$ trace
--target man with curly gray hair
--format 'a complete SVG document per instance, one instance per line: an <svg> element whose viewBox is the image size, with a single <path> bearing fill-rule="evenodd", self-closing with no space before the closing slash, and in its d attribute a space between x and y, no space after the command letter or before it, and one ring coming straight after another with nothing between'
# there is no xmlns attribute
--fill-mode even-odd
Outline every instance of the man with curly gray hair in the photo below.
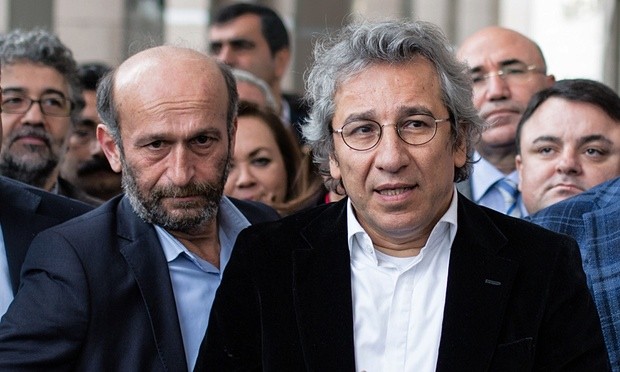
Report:
<svg viewBox="0 0 620 372"><path fill-rule="evenodd" d="M546 369L605 370L608 364L598 318L581 269L579 251L574 240L472 203L457 192L454 183L467 178L472 146L483 126L472 103L472 90L466 66L458 61L439 27L425 22L354 23L315 45L315 61L307 77L307 95L312 108L304 134L322 170L347 196L344 200L284 218L278 222L250 227L240 234L214 303L208 329L197 364L198 369L286 371L382 371L541 370Z"/></svg>
<svg viewBox="0 0 620 372"><path fill-rule="evenodd" d="M3 98L1 102L4 139L0 156L0 174L45 190L65 194L59 190L58 179L59 169L72 123L76 119L84 104L77 74L77 65L70 50L52 33L41 29L27 30L16 29L0 37L0 62L1 66Z"/></svg>

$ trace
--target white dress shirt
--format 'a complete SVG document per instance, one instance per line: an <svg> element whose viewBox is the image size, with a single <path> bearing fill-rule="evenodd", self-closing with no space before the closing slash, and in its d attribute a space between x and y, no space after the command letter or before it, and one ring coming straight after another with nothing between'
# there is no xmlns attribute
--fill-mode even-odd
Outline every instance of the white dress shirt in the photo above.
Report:
<svg viewBox="0 0 620 372"><path fill-rule="evenodd" d="M457 228L457 194L455 188L450 207L433 229L426 244L417 256L404 258L392 257L377 251L354 215L350 199L347 206L348 241L351 256L353 313L354 323L354 346L357 371L414 371L418 372L435 371L437 362L445 302L450 252Z"/></svg>

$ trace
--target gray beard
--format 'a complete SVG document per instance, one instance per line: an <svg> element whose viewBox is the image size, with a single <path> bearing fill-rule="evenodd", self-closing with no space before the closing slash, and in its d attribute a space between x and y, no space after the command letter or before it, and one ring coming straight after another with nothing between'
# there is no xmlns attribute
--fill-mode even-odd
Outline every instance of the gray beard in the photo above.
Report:
<svg viewBox="0 0 620 372"><path fill-rule="evenodd" d="M217 184L201 183L194 183L181 187L170 186L166 187L156 187L147 195L141 193L136 181L137 177L133 168L128 166L123 155L121 155L122 169L122 187L135 213L143 220L148 223L158 225L169 231L176 231L189 234L199 233L206 226L216 218L229 168L230 160L230 153L226 160L226 166L221 178ZM161 203L162 199L168 197L181 197L189 195L202 195L204 204L199 212L182 216L175 216L170 214ZM187 208L197 208L197 203L187 203Z"/></svg>
<svg viewBox="0 0 620 372"><path fill-rule="evenodd" d="M40 188L44 188L50 176L58 164L59 159L57 157L53 156L37 163L31 163L21 162L17 160L8 152L4 152L1 157L0 164L0 173L9 178Z"/></svg>

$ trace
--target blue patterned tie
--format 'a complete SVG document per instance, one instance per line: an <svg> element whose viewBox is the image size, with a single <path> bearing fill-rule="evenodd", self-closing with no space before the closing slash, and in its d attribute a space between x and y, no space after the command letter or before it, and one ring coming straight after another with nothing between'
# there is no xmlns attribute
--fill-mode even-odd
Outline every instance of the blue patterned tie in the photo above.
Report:
<svg viewBox="0 0 620 372"><path fill-rule="evenodd" d="M495 184L496 189L501 193L504 200L505 206L505 214L515 217L520 218L521 214L520 210L518 207L518 198L519 192L516 183L512 180L507 178L503 178Z"/></svg>

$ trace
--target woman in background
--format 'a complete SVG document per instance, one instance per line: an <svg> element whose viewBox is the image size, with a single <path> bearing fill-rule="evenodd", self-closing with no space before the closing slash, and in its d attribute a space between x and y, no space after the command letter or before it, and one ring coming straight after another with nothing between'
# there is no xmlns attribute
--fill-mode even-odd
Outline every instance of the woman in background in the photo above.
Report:
<svg viewBox="0 0 620 372"><path fill-rule="evenodd" d="M283 216L320 203L325 192L321 177L314 173L310 155L302 153L294 136L283 124L277 115L252 103L242 101L239 106L238 122L232 166L225 187L225 194L240 199L260 201L273 207Z"/></svg>

